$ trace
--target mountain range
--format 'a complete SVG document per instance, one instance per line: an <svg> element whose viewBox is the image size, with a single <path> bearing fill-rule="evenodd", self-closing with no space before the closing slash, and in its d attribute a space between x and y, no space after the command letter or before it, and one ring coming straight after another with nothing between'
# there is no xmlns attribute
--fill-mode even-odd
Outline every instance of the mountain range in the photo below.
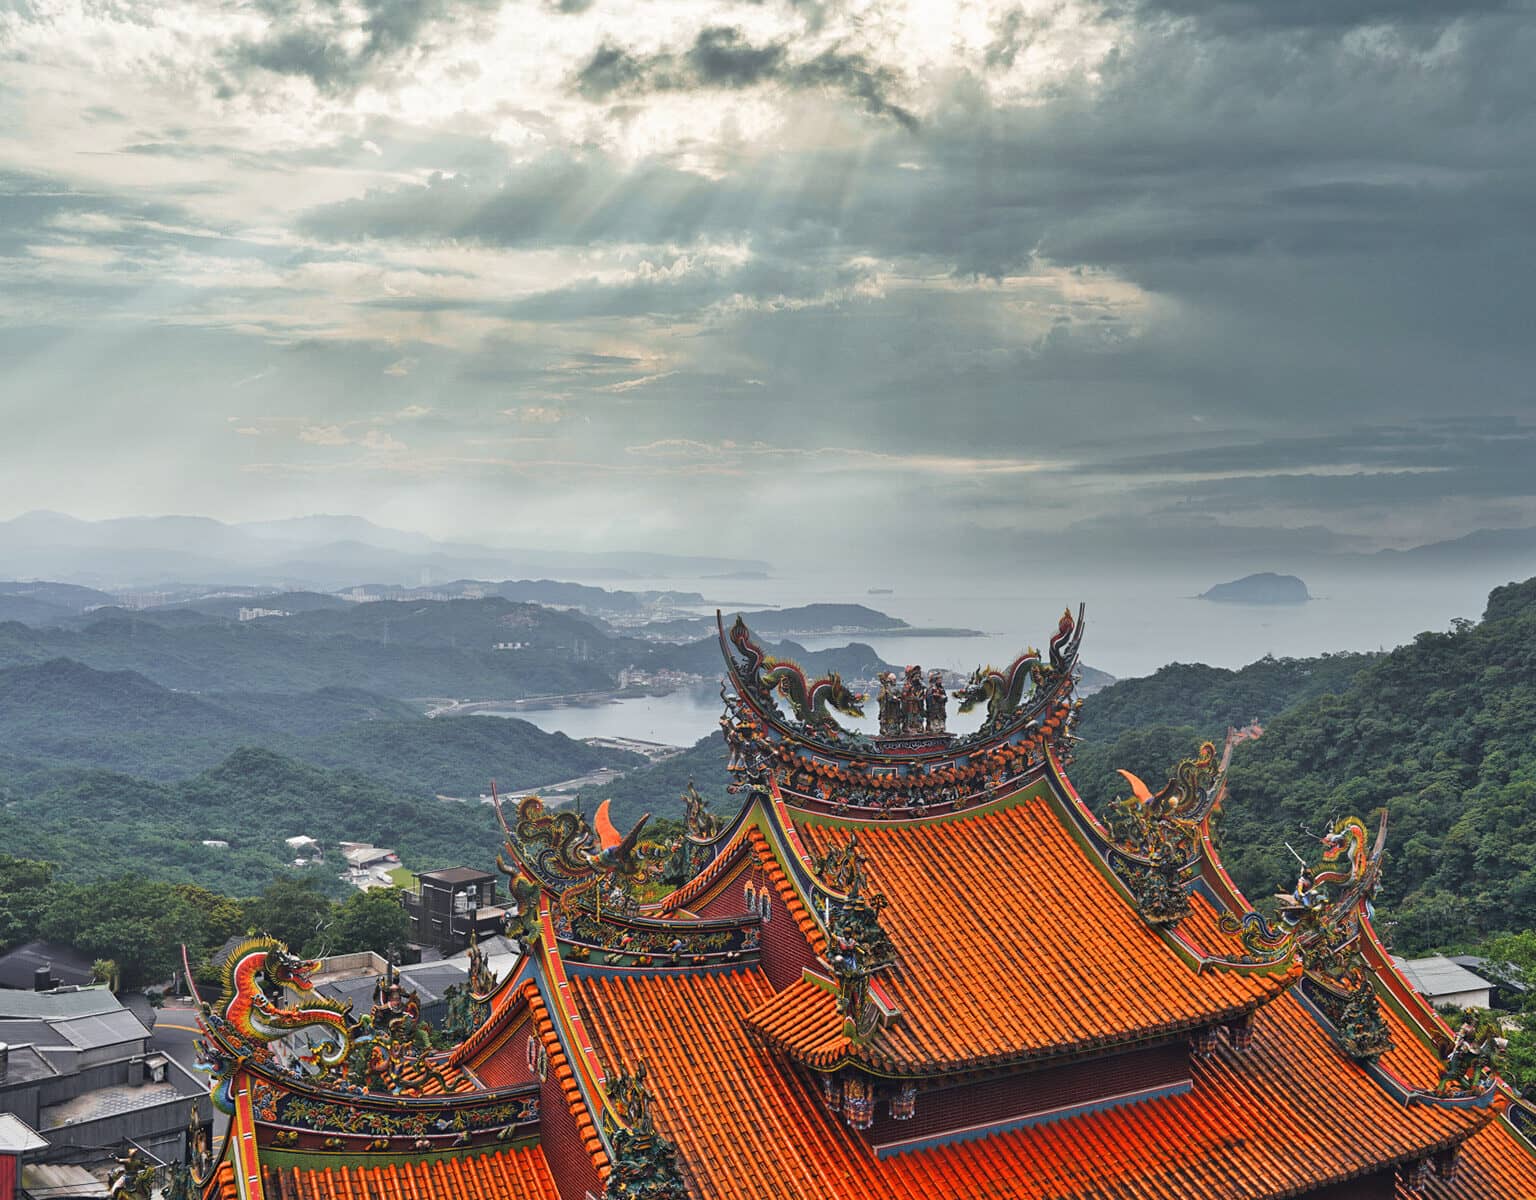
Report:
<svg viewBox="0 0 1536 1200"><path fill-rule="evenodd" d="M441 541L421 534L385 528L359 516L320 515L281 520L230 524L199 516L126 517L92 522L50 511L33 511L0 523L0 572L16 578L45 578L104 588L151 588L173 582L203 582L331 591L367 579L414 585L434 579L553 575L578 578L689 577L732 572L764 572L770 565L759 560L622 551L589 553L567 550L543 550Z"/></svg>

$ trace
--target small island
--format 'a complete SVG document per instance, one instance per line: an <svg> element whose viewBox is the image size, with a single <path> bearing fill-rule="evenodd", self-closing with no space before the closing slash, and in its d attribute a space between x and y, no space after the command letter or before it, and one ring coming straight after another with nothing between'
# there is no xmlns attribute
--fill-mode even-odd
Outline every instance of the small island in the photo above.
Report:
<svg viewBox="0 0 1536 1200"><path fill-rule="evenodd" d="M1303 580L1295 576L1266 572L1249 575L1237 580L1217 585L1202 593L1200 598L1219 603L1261 605L1300 605L1312 599Z"/></svg>

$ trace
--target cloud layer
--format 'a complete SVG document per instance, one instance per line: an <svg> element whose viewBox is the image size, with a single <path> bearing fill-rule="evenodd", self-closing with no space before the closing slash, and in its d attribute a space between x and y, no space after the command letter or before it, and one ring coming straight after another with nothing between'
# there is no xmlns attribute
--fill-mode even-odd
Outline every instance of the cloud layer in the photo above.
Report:
<svg viewBox="0 0 1536 1200"><path fill-rule="evenodd" d="M727 551L739 535L718 517L733 506L768 518L752 534L761 556L870 554L890 540L959 557L1071 544L1102 555L1207 547L1369 549L1536 521L1532 395L1536 178L1536 23L1526 0L1446 5L1420 0L1128 0L547 3L482 0L178 0L147 21L128 9L39 0L0 15L0 418L29 439L1 453L0 509L49 506L108 516L135 487L138 507L244 517L347 507L442 534L515 532L517 541Z"/></svg>

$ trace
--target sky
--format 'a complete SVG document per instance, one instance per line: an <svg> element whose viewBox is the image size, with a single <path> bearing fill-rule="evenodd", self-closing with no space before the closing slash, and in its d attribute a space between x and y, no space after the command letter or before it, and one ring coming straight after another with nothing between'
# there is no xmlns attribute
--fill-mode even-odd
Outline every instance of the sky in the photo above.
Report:
<svg viewBox="0 0 1536 1200"><path fill-rule="evenodd" d="M545 547L653 550L816 561L907 554L959 560L1072 548L1112 558L1201 552L1330 553L1415 545L1480 529L1536 525L1536 11L1531 0L741 0L94 0L0 0L0 519L41 507L85 517L188 512L241 521L341 511L445 538Z"/></svg>

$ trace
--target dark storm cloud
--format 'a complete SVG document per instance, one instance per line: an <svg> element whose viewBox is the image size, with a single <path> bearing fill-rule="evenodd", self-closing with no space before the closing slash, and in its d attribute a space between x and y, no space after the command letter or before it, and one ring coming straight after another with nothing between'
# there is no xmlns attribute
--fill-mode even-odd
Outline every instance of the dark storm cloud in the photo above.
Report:
<svg viewBox="0 0 1536 1200"><path fill-rule="evenodd" d="M271 25L264 37L237 42L226 55L235 83L225 82L225 92L248 82L251 74L262 71L308 79L318 90L341 93L357 86L380 65L409 52L423 49L433 28L455 20L466 21L500 7L503 0L363 0L355 7L341 4L338 0L317 0L308 6L286 0L260 0L258 7L270 17Z"/></svg>
<svg viewBox="0 0 1536 1200"><path fill-rule="evenodd" d="M1342 30L1366 25L1403 24L1443 25L1479 13L1514 13L1532 10L1529 0L1321 0L1142 0L1126 7L1140 13L1196 18L1226 32L1251 32L1257 30Z"/></svg>
<svg viewBox="0 0 1536 1200"><path fill-rule="evenodd" d="M739 28L712 25L701 30L686 50L637 55L612 40L602 43L571 80L574 91L594 102L658 92L715 89L742 89L772 83L799 90L820 90L845 94L873 116L888 117L909 130L918 127L913 112L891 99L903 82L891 67L875 63L864 54L831 47L808 59L792 60L789 41L753 44Z"/></svg>
<svg viewBox="0 0 1536 1200"><path fill-rule="evenodd" d="M1469 474L1481 472L1511 478L1536 462L1536 430L1509 417L1503 420L1426 422L1409 425L1381 425L1300 436L1274 437L1244 442L1220 441L1168 452L1100 459L1090 451L1086 459L1075 461L1074 469L1090 467L1123 475L1194 475L1251 471L1302 471L1336 467L1357 467L1382 472L1463 469Z"/></svg>

